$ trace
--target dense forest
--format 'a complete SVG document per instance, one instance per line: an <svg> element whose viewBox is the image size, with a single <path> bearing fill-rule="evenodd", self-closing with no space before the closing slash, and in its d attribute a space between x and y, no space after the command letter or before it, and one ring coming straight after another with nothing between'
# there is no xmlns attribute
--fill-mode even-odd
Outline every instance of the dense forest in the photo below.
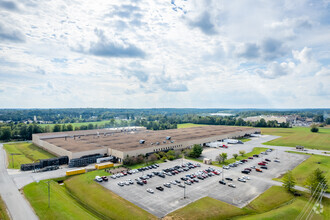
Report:
<svg viewBox="0 0 330 220"><path fill-rule="evenodd" d="M231 116L214 116L209 114L221 111L218 109L114 109L113 111L110 109L53 109L45 110L41 109L29 110L18 110L2 109L0 112L0 118L3 122L0 125L0 140L8 141L9 140L32 140L32 133L58 132L65 131L95 129L131 126L143 126L151 130L156 130L173 129L177 128L177 124L188 123L215 125L266 127L290 127L290 123L277 123L277 121L266 121L262 119L256 122L244 121L242 117L265 114L265 110L250 110L249 112L245 110L232 110ZM313 117L315 122L324 122L330 125L330 118L324 119L323 114L325 110L308 110L304 111L300 110L290 110L290 114L298 114L302 117L305 116ZM267 114L280 115L288 115L289 111L277 111L278 114L272 112L272 110L268 110ZM45 122L53 123L53 125L39 124ZM222 109L221 112L229 113L229 110ZM71 124L78 122L88 122L83 124ZM33 121L34 116L37 116L37 122ZM105 123L96 123L100 121Z"/></svg>

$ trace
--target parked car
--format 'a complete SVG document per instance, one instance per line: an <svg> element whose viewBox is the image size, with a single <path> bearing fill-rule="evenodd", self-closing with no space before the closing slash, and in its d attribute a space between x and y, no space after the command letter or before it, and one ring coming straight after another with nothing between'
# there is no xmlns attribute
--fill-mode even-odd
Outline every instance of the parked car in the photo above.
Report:
<svg viewBox="0 0 330 220"><path fill-rule="evenodd" d="M226 185L226 182L225 182L221 180L220 179L219 183L225 185Z"/></svg>
<svg viewBox="0 0 330 220"><path fill-rule="evenodd" d="M276 159L273 161L276 162L280 163L280 160Z"/></svg>
<svg viewBox="0 0 330 220"><path fill-rule="evenodd" d="M224 179L227 179L225 180L233 181L233 179L228 177Z"/></svg>
<svg viewBox="0 0 330 220"><path fill-rule="evenodd" d="M118 182L119 187L120 186L124 186L124 183L122 182Z"/></svg>
<svg viewBox="0 0 330 220"><path fill-rule="evenodd" d="M238 181L243 182L244 182L245 184L246 180L242 178L238 178Z"/></svg>
<svg viewBox="0 0 330 220"><path fill-rule="evenodd" d="M230 169L230 167L228 166L223 166L223 169Z"/></svg>
<svg viewBox="0 0 330 220"><path fill-rule="evenodd" d="M242 178L246 180L250 180L250 177L248 176L242 176Z"/></svg>
<svg viewBox="0 0 330 220"><path fill-rule="evenodd" d="M166 187L170 188L171 186L171 184L169 183L164 183L163 185Z"/></svg>
<svg viewBox="0 0 330 220"><path fill-rule="evenodd" d="M185 185L182 183L178 184L179 187L185 188Z"/></svg>
<svg viewBox="0 0 330 220"><path fill-rule="evenodd" d="M96 176L95 179L97 182L102 182L103 180L100 176Z"/></svg>
<svg viewBox="0 0 330 220"><path fill-rule="evenodd" d="M253 170L250 168L246 168L243 170L247 170L251 172Z"/></svg>
<svg viewBox="0 0 330 220"><path fill-rule="evenodd" d="M151 189L149 187L146 191L152 194L155 192Z"/></svg>
<svg viewBox="0 0 330 220"><path fill-rule="evenodd" d="M164 188L160 186L159 186L155 188L158 190L161 191L165 190L164 189Z"/></svg>
<svg viewBox="0 0 330 220"><path fill-rule="evenodd" d="M114 179L118 178L114 175L109 176L113 179Z"/></svg>
<svg viewBox="0 0 330 220"><path fill-rule="evenodd" d="M259 163L258 164L258 165L263 166L267 165L266 164L261 162Z"/></svg>
<svg viewBox="0 0 330 220"><path fill-rule="evenodd" d="M252 156L254 157L258 157L260 156L256 154L254 155Z"/></svg>
<svg viewBox="0 0 330 220"><path fill-rule="evenodd" d="M266 157L265 161L270 162L271 162L271 160L267 158Z"/></svg>
<svg viewBox="0 0 330 220"><path fill-rule="evenodd" d="M256 168L257 173L258 172L262 172L262 170L258 168Z"/></svg>
<svg viewBox="0 0 330 220"><path fill-rule="evenodd" d="M237 188L236 187L234 184L230 183L229 182L228 186L233 188Z"/></svg>
<svg viewBox="0 0 330 220"><path fill-rule="evenodd" d="M248 157L248 159L255 159L252 157Z"/></svg>
<svg viewBox="0 0 330 220"><path fill-rule="evenodd" d="M248 174L251 172L248 170L242 170L241 173Z"/></svg>
<svg viewBox="0 0 330 220"><path fill-rule="evenodd" d="M137 184L142 186L143 185L145 184L141 181L137 181Z"/></svg>
<svg viewBox="0 0 330 220"><path fill-rule="evenodd" d="M103 181L108 181L108 178L105 176L103 176L101 177Z"/></svg>
<svg viewBox="0 0 330 220"><path fill-rule="evenodd" d="M175 182L180 184L182 182L179 180L175 180Z"/></svg>
<svg viewBox="0 0 330 220"><path fill-rule="evenodd" d="M268 169L267 166L260 166L261 169Z"/></svg>

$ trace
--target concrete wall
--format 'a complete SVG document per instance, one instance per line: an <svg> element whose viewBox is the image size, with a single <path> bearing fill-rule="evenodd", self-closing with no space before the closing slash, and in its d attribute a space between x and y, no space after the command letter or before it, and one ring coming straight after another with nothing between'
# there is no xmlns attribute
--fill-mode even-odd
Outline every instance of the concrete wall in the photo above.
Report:
<svg viewBox="0 0 330 220"><path fill-rule="evenodd" d="M72 152L66 150L55 145L49 143L45 141L39 139L39 136L35 134L33 134L32 137L32 143L49 152L57 156L68 156L71 160L72 158Z"/></svg>

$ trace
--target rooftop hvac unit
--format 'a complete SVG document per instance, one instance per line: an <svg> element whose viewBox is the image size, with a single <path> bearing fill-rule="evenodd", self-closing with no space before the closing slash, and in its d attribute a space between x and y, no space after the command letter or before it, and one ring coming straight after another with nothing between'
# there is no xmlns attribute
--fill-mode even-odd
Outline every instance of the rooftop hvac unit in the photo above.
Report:
<svg viewBox="0 0 330 220"><path fill-rule="evenodd" d="M159 145L161 143L157 142L156 141L156 145Z"/></svg>
<svg viewBox="0 0 330 220"><path fill-rule="evenodd" d="M144 144L145 142L145 140L140 140L139 142L140 144Z"/></svg>
<svg viewBox="0 0 330 220"><path fill-rule="evenodd" d="M166 143L166 141L163 141L163 143Z"/></svg>
<svg viewBox="0 0 330 220"><path fill-rule="evenodd" d="M166 139L167 140L171 140L171 136L167 136Z"/></svg>

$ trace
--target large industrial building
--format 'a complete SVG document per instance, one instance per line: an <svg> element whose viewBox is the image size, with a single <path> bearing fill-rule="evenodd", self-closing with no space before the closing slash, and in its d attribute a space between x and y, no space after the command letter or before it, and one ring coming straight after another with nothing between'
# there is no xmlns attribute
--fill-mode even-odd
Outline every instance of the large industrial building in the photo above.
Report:
<svg viewBox="0 0 330 220"><path fill-rule="evenodd" d="M71 159L94 154L99 154L112 156L116 157L120 160L128 156L135 156L148 154L161 151L183 149L192 147L195 144L205 145L207 143L232 138L242 137L251 134L260 133L260 129L256 128L221 126L202 126L200 127L195 127L179 129L159 130L160 131L147 130L143 127L132 127L112 129L87 130L81 131L75 131L52 133L47 133L33 134L33 143L49 152L58 156L67 156Z"/></svg>

